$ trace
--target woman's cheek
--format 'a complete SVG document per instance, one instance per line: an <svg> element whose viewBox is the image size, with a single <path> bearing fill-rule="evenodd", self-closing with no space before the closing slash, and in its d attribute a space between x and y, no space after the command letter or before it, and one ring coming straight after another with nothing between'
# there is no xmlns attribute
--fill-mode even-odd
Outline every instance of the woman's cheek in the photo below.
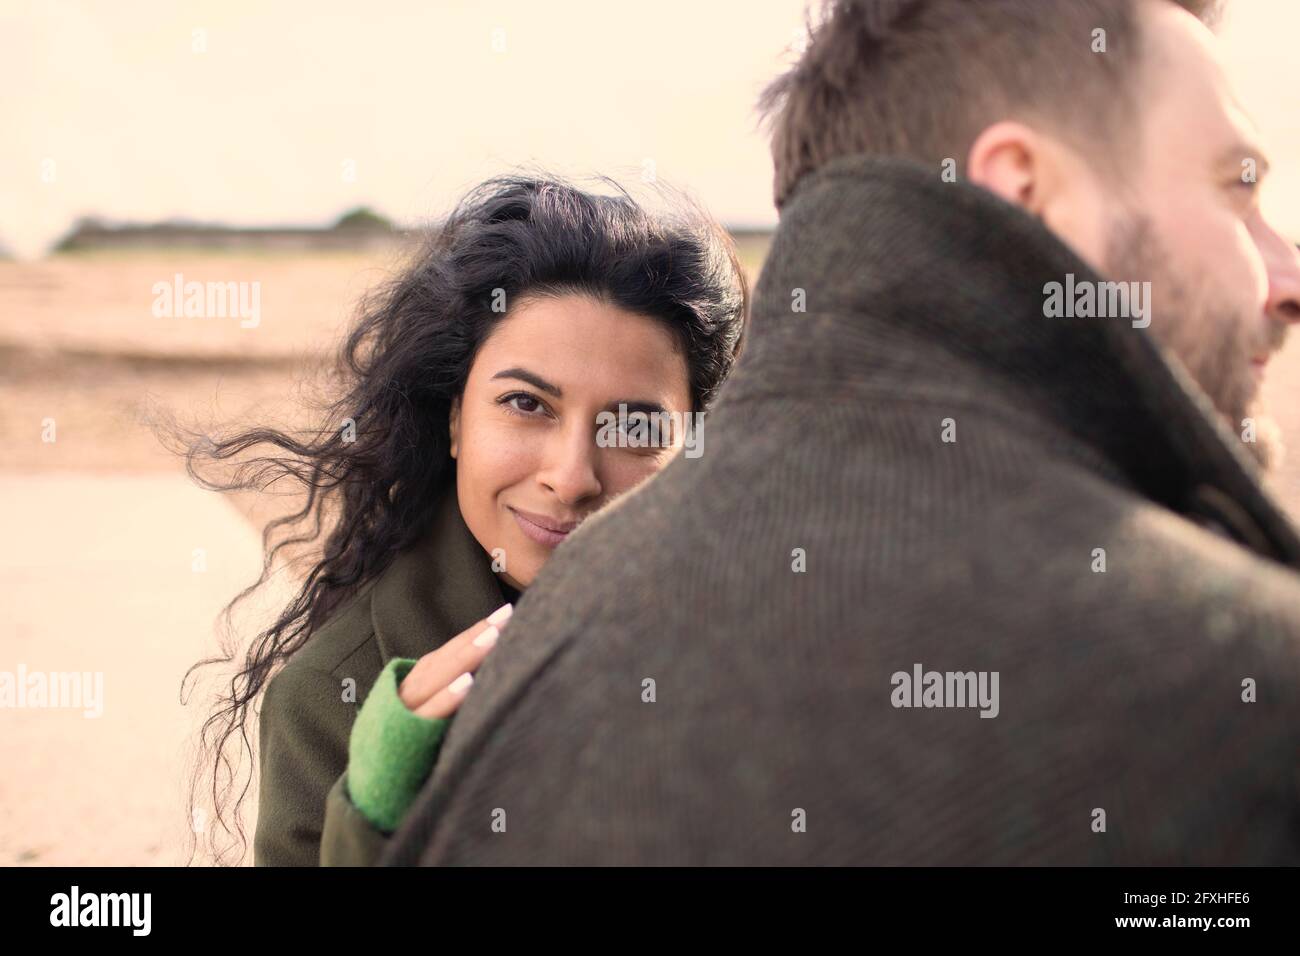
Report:
<svg viewBox="0 0 1300 956"><path fill-rule="evenodd" d="M475 462L473 470L477 480L483 489L494 495L525 480L536 471L535 462L537 455L538 437L527 428L512 428L509 424L492 422L484 425L471 440Z"/></svg>
<svg viewBox="0 0 1300 956"><path fill-rule="evenodd" d="M603 470L608 477L605 492L611 497L631 490L654 475L671 461L674 456L673 450L665 449L662 455L640 455L631 453L625 450L612 450Z"/></svg>

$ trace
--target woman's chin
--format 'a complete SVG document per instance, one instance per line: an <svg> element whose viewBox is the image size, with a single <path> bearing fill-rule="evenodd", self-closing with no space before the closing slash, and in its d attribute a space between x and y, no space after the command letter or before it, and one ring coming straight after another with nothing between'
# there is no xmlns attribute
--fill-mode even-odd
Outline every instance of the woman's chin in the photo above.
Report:
<svg viewBox="0 0 1300 956"><path fill-rule="evenodd" d="M499 572L498 577L502 582L517 591L523 591L531 584L532 576L520 576Z"/></svg>
<svg viewBox="0 0 1300 956"><path fill-rule="evenodd" d="M518 591L522 591L532 584L538 573L552 552L526 539L516 539L512 544L506 546L503 562L509 570L497 571L498 578L504 583Z"/></svg>

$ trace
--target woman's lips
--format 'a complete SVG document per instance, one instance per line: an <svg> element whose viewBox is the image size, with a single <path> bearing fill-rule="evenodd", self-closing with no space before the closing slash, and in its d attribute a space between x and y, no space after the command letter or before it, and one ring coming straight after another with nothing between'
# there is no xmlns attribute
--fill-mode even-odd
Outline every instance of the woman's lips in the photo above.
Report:
<svg viewBox="0 0 1300 956"><path fill-rule="evenodd" d="M545 516L523 511L510 507L509 509L523 533L532 540L548 548L553 548L566 539L568 535L577 525L578 521L562 521Z"/></svg>

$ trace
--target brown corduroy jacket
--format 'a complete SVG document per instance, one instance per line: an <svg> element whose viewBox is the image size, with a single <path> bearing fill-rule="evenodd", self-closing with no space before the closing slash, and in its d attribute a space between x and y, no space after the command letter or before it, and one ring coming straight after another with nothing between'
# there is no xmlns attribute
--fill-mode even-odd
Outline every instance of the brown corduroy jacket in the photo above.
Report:
<svg viewBox="0 0 1300 956"><path fill-rule="evenodd" d="M944 183L936 169L850 156L803 180L787 205L758 285L751 341L703 428L700 457L674 459L652 481L582 525L539 573L457 715L429 780L386 852L390 864L1295 864L1300 861L1300 539L1203 393L1129 318L1049 318L1043 309L1047 284L1100 279L1038 221L970 183ZM904 707L895 678L923 671L999 676L999 707L992 718L948 690L938 706Z"/></svg>
<svg viewBox="0 0 1300 956"><path fill-rule="evenodd" d="M433 527L417 545L400 553L387 569L325 623L269 682L260 710L258 818L254 842L254 864L273 866L357 865L374 863L389 837L372 826L349 801L345 787L349 736L355 716L385 664L392 658L420 658L506 602L486 554L465 525L453 490L445 496Z"/></svg>

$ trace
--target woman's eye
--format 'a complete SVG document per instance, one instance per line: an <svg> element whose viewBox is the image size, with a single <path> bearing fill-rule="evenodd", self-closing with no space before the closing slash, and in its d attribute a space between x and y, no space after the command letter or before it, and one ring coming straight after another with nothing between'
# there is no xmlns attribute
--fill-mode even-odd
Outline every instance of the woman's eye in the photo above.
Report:
<svg viewBox="0 0 1300 956"><path fill-rule="evenodd" d="M545 406L535 397L526 393L513 393L503 397L500 401L510 409L518 413L532 416Z"/></svg>
<svg viewBox="0 0 1300 956"><path fill-rule="evenodd" d="M674 446L674 436L671 423L649 418L643 413L638 412L620 419L618 429L628 449L653 454L661 453Z"/></svg>

